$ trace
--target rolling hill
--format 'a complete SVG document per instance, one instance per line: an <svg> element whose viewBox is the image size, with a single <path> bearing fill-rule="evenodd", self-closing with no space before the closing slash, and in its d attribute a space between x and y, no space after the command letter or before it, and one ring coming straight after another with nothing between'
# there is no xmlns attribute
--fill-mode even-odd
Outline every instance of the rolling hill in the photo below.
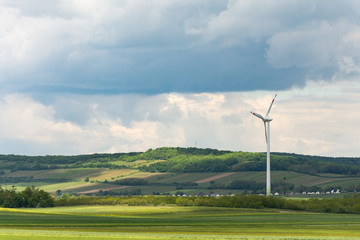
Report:
<svg viewBox="0 0 360 240"><path fill-rule="evenodd" d="M212 149L163 147L142 152L107 154L94 154L71 156L36 156L0 155L0 183L4 188L15 184L20 191L27 186L39 187L47 191L56 193L97 194L131 195L138 194L201 194L217 193L222 194L246 192L263 193L265 185L265 153L235 152ZM339 189L345 191L360 191L360 158L340 158L324 157L283 153L272 153L271 159L273 192L287 193L294 192L325 192Z"/></svg>

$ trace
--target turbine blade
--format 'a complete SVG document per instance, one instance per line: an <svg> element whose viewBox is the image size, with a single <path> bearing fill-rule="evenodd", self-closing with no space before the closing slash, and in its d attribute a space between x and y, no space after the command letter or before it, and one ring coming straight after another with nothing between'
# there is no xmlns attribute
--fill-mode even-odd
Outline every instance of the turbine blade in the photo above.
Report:
<svg viewBox="0 0 360 240"><path fill-rule="evenodd" d="M265 134L266 143L268 143L267 134L266 122L264 122Z"/></svg>
<svg viewBox="0 0 360 240"><path fill-rule="evenodd" d="M273 99L270 105L265 117L268 117L269 114L275 99L277 95L278 94L276 94Z"/></svg>
<svg viewBox="0 0 360 240"><path fill-rule="evenodd" d="M259 118L263 120L264 121L265 121L263 116L260 114L252 112L250 112L250 113Z"/></svg>

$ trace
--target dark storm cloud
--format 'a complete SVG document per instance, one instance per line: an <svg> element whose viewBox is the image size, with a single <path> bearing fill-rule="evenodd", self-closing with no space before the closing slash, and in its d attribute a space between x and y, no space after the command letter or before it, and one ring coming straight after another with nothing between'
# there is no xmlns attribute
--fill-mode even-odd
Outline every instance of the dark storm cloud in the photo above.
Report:
<svg viewBox="0 0 360 240"><path fill-rule="evenodd" d="M330 79L340 71L353 75L359 64L356 60L360 55L359 40L359 4L354 1L331 2L325 1L126 1L59 1L48 4L40 4L42 0L29 5L28 1L2 1L0 4L2 32L0 36L0 64L1 82L3 91L35 93L56 92L65 92L79 94L106 94L135 93L154 94L170 92L208 92L288 89L295 85L302 86L308 78L315 79Z"/></svg>

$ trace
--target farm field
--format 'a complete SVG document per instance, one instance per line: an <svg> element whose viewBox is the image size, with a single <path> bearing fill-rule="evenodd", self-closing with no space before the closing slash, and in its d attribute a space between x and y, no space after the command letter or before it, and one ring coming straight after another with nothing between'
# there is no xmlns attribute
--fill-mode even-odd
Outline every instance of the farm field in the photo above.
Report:
<svg viewBox="0 0 360 240"><path fill-rule="evenodd" d="M138 171L134 169L116 169L94 168L72 168L68 169L62 169L40 170L35 170L29 171L31 170L11 172L3 176L8 177L27 177L31 176L35 179L52 180L82 180L88 177L92 180L97 180L102 181L106 179L119 178L137 173Z"/></svg>
<svg viewBox="0 0 360 240"><path fill-rule="evenodd" d="M32 209L10 209L0 208L0 239L55 239L195 239L305 239L360 239L360 216L351 214L320 214L293 212L282 212L278 210L263 210L201 207L155 206L77 206L75 207L64 207Z"/></svg>
<svg viewBox="0 0 360 240"><path fill-rule="evenodd" d="M29 186L34 186L56 194L60 197L62 193L75 194L119 195L180 194L211 194L264 193L265 183L265 153L235 152L212 149L163 147L156 149L150 149L145 152L140 152L105 154L89 154L73 156L50 155L42 156L0 155L0 185L6 188L14 186L20 191ZM283 153L273 153L272 162L271 180L273 193L303 193L324 193L339 189L342 193L360 191L360 158L335 158L311 156Z"/></svg>
<svg viewBox="0 0 360 240"><path fill-rule="evenodd" d="M237 193L243 192L241 190L227 189L209 189L210 183L218 183L227 185L236 180L249 181L255 181L261 183L265 183L265 172L261 171L228 172L188 173L159 173L141 172L136 169L97 169L86 168L82 169L63 169L9 172L3 176L8 177L28 177L33 176L30 181L11 183L2 183L2 187L9 187L16 184L17 190L22 190L28 186L35 186L50 192L55 192L60 189L63 193L95 193L101 190L106 191L130 191L136 189L141 189L141 194L166 193L174 194L179 191L190 194L195 194L201 192L206 193L215 192L220 194ZM272 182L283 181L296 186L319 186L323 187L332 186L346 186L360 183L360 177L339 175L335 174L314 176L301 173L286 171L272 171ZM148 181L147 185L125 186L120 186L112 183L112 181L125 178L141 178ZM185 184L181 188L176 184ZM89 177L89 181L84 180Z"/></svg>

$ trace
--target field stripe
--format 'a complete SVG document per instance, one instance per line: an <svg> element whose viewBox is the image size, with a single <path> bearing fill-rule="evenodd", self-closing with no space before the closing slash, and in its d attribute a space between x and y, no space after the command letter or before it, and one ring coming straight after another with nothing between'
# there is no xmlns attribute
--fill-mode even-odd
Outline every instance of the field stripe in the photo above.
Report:
<svg viewBox="0 0 360 240"><path fill-rule="evenodd" d="M106 188L100 189L88 190L90 191L77 192L80 194L94 193L98 192L102 190L102 191L106 191L120 189L128 188L130 186L120 186L118 187Z"/></svg>
<svg viewBox="0 0 360 240"><path fill-rule="evenodd" d="M171 178L165 179L164 179L158 182L166 182L175 180L180 178L185 177L191 174L189 173L184 173L186 174L179 175Z"/></svg>
<svg viewBox="0 0 360 240"><path fill-rule="evenodd" d="M235 172L228 172L226 173L221 174L211 177L210 177L196 181L196 183L204 183L216 180L222 178L229 176L233 174L235 174Z"/></svg>
<svg viewBox="0 0 360 240"><path fill-rule="evenodd" d="M205 234L183 233L145 233L123 232L112 232L78 231L64 230L60 231L54 230L36 230L14 229L0 229L0 239L9 240L32 239L41 240L45 239L62 240L94 239L105 240L121 239L125 240L132 239L157 240L187 239L188 240L291 240L347 240L358 240L358 237L316 236L303 236L285 235L281 236L254 234L256 235L236 234Z"/></svg>

